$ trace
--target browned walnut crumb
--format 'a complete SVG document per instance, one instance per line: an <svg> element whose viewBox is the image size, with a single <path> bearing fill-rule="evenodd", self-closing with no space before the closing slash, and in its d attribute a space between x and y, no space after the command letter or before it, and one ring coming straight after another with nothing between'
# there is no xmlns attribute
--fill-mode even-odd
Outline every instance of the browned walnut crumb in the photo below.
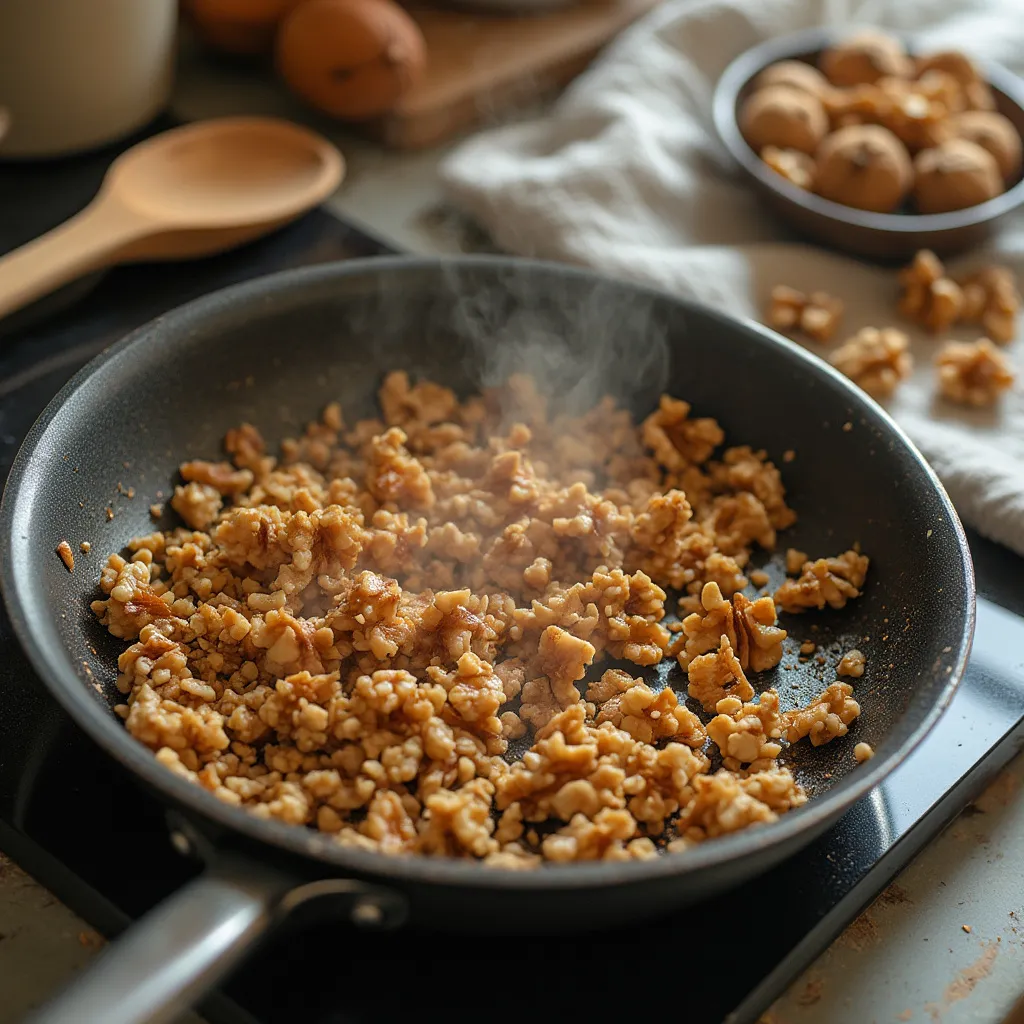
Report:
<svg viewBox="0 0 1024 1024"><path fill-rule="evenodd" d="M816 649L816 644L812 641L804 641L799 648L799 652L804 655L811 655Z"/></svg>
<svg viewBox="0 0 1024 1024"><path fill-rule="evenodd" d="M88 554L91 550L91 543L88 541L82 541L80 544L80 550L84 553Z"/></svg>
<svg viewBox="0 0 1024 1024"><path fill-rule="evenodd" d="M843 655L837 667L837 674L841 676L859 678L863 676L866 664L866 657L859 649L852 649Z"/></svg>
<svg viewBox="0 0 1024 1024"><path fill-rule="evenodd" d="M974 342L948 342L936 357L939 391L945 398L958 403L980 407L994 404L1003 392L1013 386L1015 376L1006 357L986 337Z"/></svg>
<svg viewBox="0 0 1024 1024"><path fill-rule="evenodd" d="M854 757L858 763L862 763L870 759L875 755L873 749L867 742L858 742L854 748Z"/></svg>
<svg viewBox="0 0 1024 1024"><path fill-rule="evenodd" d="M673 850L773 819L807 799L789 772L775 767L786 723L772 689L757 701L744 673L777 665L784 637L772 598L746 599L744 570L756 545L769 550L794 519L779 472L763 451L742 445L716 453L725 435L715 420L692 416L690 405L667 395L641 424L608 398L583 416L569 417L522 376L461 403L450 389L393 372L380 388L380 418L349 423L337 403L272 456L256 428L243 424L225 437L228 460L184 462L171 504L185 525L136 538L106 561L93 610L112 635L125 641L115 684L126 697L115 713L166 769L257 816L314 829L336 843L385 853L474 858L499 869L530 870L545 861L645 859L657 855L656 839ZM718 713L714 730L724 754L722 770L711 776L705 726L672 689L602 661L654 666L669 655L687 662L690 689ZM682 591L686 618L674 636L666 624L667 589Z"/></svg>
<svg viewBox="0 0 1024 1024"><path fill-rule="evenodd" d="M834 682L807 706L784 713L782 717L785 728L784 737L792 744L808 736L815 747L845 735L851 722L860 715L860 706L852 697L853 689L848 683Z"/></svg>
<svg viewBox="0 0 1024 1024"><path fill-rule="evenodd" d="M848 601L859 596L869 567L869 558L852 549L838 556L803 562L799 578L784 581L776 591L774 599L779 608L791 614L810 608L822 609L827 605L835 610L844 607Z"/></svg>
<svg viewBox="0 0 1024 1024"><path fill-rule="evenodd" d="M164 510L164 505L160 503L154 503L149 506L149 514L154 520L158 520L163 516Z"/></svg>
<svg viewBox="0 0 1024 1024"><path fill-rule="evenodd" d="M968 934L972 933L972 927L964 923L961 927L964 932Z"/></svg>
<svg viewBox="0 0 1024 1024"><path fill-rule="evenodd" d="M112 521L114 518L114 512L112 507L108 506L105 511L107 521Z"/></svg>
<svg viewBox="0 0 1024 1024"><path fill-rule="evenodd" d="M834 335L843 314L843 302L821 291L814 292L809 295L787 286L780 286L772 288L766 318L769 326L782 331L800 331L818 342L828 341Z"/></svg>
<svg viewBox="0 0 1024 1024"><path fill-rule="evenodd" d="M769 583L770 577L768 573L762 570L752 570L748 575L751 583L758 587L765 586Z"/></svg>
<svg viewBox="0 0 1024 1024"><path fill-rule="evenodd" d="M795 460L796 456L795 450L787 449L783 454L783 463L789 463Z"/></svg>
<svg viewBox="0 0 1024 1024"><path fill-rule="evenodd" d="M73 552L67 540L62 539L56 547L56 552L66 567L69 572L74 571L75 562Z"/></svg>
<svg viewBox="0 0 1024 1024"><path fill-rule="evenodd" d="M911 373L913 364L907 335L893 327L880 329L868 327L862 329L833 352L831 361L834 366L872 396L885 397L892 394L900 382Z"/></svg>

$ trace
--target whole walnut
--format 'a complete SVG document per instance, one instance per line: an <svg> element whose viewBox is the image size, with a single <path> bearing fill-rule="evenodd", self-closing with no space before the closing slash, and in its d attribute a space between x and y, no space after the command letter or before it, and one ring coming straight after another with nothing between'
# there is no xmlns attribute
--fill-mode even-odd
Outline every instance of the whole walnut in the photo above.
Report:
<svg viewBox="0 0 1024 1024"><path fill-rule="evenodd" d="M1022 164L1022 140L1013 124L1003 115L991 111L971 110L959 114L949 120L951 133L955 136L975 143L993 156L1006 183L1012 183L1019 175Z"/></svg>
<svg viewBox="0 0 1024 1024"><path fill-rule="evenodd" d="M895 135L887 129L876 125L856 125L840 129L827 137L819 148L817 155L816 191L823 197L854 208L876 212L890 212L902 202L912 184L912 164L907 150Z"/></svg>
<svg viewBox="0 0 1024 1024"><path fill-rule="evenodd" d="M976 205L993 198L1003 191L1003 182L995 157L975 143L961 138L953 138L933 148L922 150L915 159L914 203L921 214L943 213Z"/></svg>
<svg viewBox="0 0 1024 1024"><path fill-rule="evenodd" d="M739 113L739 126L746 141L757 153L769 145L813 154L828 130L828 120L821 102L813 96L790 86L772 85L759 90L745 100Z"/></svg>
<svg viewBox="0 0 1024 1024"><path fill-rule="evenodd" d="M991 89L974 62L966 55L959 51L950 50L939 52L919 58L916 63L918 77L922 78L931 71L941 71L957 80L963 91L967 108L990 111L995 109L995 104Z"/></svg>
<svg viewBox="0 0 1024 1024"><path fill-rule="evenodd" d="M848 37L824 51L819 60L819 67L833 85L843 87L873 83L885 76L910 77L915 67L899 40L876 30L864 30Z"/></svg>
<svg viewBox="0 0 1024 1024"><path fill-rule="evenodd" d="M775 85L785 85L810 94L821 99L829 92L831 87L822 73L810 64L799 60L783 60L768 66L754 79L753 86L754 91Z"/></svg>

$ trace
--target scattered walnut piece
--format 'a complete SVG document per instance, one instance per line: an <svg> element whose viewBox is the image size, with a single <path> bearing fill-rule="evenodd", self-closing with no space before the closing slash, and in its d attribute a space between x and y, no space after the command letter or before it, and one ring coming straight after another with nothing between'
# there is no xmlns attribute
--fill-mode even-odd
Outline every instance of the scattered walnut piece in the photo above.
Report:
<svg viewBox="0 0 1024 1024"><path fill-rule="evenodd" d="M837 675L855 678L861 678L864 674L866 663L866 656L858 649L852 649L843 655L837 667Z"/></svg>
<svg viewBox="0 0 1024 1024"><path fill-rule="evenodd" d="M870 759L874 756L873 748L867 743L862 741L856 744L853 751L855 759L858 763L862 763Z"/></svg>
<svg viewBox="0 0 1024 1024"><path fill-rule="evenodd" d="M980 407L994 404L1003 392L1013 385L1015 376L1006 357L986 337L974 342L947 342L936 358L940 394L953 402Z"/></svg>
<svg viewBox="0 0 1024 1024"><path fill-rule="evenodd" d="M812 641L806 641L800 644L799 651L801 655L811 655L816 649L816 644Z"/></svg>
<svg viewBox="0 0 1024 1024"><path fill-rule="evenodd" d="M836 557L819 559L803 564L801 574L798 578L784 581L775 592L775 603L781 610L791 613L801 612L809 608L823 609L827 605L834 609L843 608L849 600L860 596L869 565L869 558L852 549Z"/></svg>
<svg viewBox="0 0 1024 1024"><path fill-rule="evenodd" d="M760 154L761 158L768 167L798 187L807 190L812 190L814 185L815 163L812 156L799 150L769 145L763 148Z"/></svg>
<svg viewBox="0 0 1024 1024"><path fill-rule="evenodd" d="M823 342L830 340L838 327L844 309L842 301L822 291L816 291L809 295L787 286L779 285L772 289L766 317L768 325L778 330L787 331L799 330L816 341Z"/></svg>
<svg viewBox="0 0 1024 1024"><path fill-rule="evenodd" d="M1017 332L1017 318L1021 304L1021 296L1012 270L1004 266L992 265L964 278L961 283L965 300L961 320L970 323L979 323L989 338L997 342L1004 343L1014 340Z"/></svg>
<svg viewBox="0 0 1024 1024"><path fill-rule="evenodd" d="M768 573L762 570L754 570L748 573L750 582L759 587L765 586L770 582L770 577Z"/></svg>
<svg viewBox="0 0 1024 1024"><path fill-rule="evenodd" d="M864 390L875 397L885 397L892 394L901 380L909 376L913 366L907 335L893 327L880 329L868 327L861 330L832 353L831 363Z"/></svg>
<svg viewBox="0 0 1024 1024"><path fill-rule="evenodd" d="M960 318L964 311L965 297L959 285L947 276L944 266L931 250L919 250L909 266L900 271L898 278L902 291L898 304L900 314L920 324L930 331L938 333L946 329Z"/></svg>
<svg viewBox="0 0 1024 1024"><path fill-rule="evenodd" d="M80 544L80 550L84 553L88 554L91 550L91 543L88 541L82 541Z"/></svg>
<svg viewBox="0 0 1024 1024"><path fill-rule="evenodd" d="M149 514L154 520L158 520L163 516L164 510L164 505L161 503L154 503L149 506Z"/></svg>
<svg viewBox="0 0 1024 1024"><path fill-rule="evenodd" d="M787 742L794 743L807 736L815 747L847 734L849 725L860 713L860 705L852 698L853 688L849 684L836 681L807 706L784 713L782 717Z"/></svg>
<svg viewBox="0 0 1024 1024"><path fill-rule="evenodd" d="M67 540L62 539L56 547L56 552L66 567L69 572L73 572L75 563L73 552Z"/></svg>

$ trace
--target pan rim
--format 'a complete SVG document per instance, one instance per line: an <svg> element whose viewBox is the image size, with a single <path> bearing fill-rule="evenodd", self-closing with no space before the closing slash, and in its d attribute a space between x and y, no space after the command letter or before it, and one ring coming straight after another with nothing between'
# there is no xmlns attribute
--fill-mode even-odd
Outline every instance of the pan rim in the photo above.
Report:
<svg viewBox="0 0 1024 1024"><path fill-rule="evenodd" d="M917 747L947 708L962 677L970 651L976 616L974 569L964 530L944 487L921 453L886 411L825 362L754 321L730 315L659 289L561 263L487 254L452 257L380 256L306 266L265 275L207 294L149 321L96 356L71 378L44 409L24 439L11 468L0 507L0 585L16 637L45 686L78 725L100 747L156 791L167 805L280 852L313 860L337 873L434 885L467 885L486 890L586 889L637 884L668 876L680 876L733 862L778 846L837 818L882 781ZM420 274L441 267L470 269L489 265L557 275L634 289L637 293L693 309L778 350L839 390L858 411L869 414L902 446L933 486L952 528L960 556L966 600L963 628L938 697L903 745L860 766L835 787L767 825L730 834L678 854L638 861L573 863L524 872L494 869L477 861L445 857L398 857L345 847L315 831L261 818L227 804L163 767L148 749L131 737L108 708L94 699L70 667L38 639L25 611L31 605L29 575L17 573L17 563L27 560L26 539L17 536L18 509L27 501L29 470L61 405L103 367L145 343L158 326L186 333L191 322L203 320L226 307L236 307L330 281L388 269Z"/></svg>

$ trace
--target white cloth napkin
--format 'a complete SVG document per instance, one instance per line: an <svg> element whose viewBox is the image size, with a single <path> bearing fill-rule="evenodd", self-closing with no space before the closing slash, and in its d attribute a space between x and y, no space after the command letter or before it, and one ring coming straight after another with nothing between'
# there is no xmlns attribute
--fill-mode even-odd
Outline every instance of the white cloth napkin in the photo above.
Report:
<svg viewBox="0 0 1024 1024"><path fill-rule="evenodd" d="M479 134L459 147L442 166L442 179L450 200L476 218L506 252L590 266L615 275L647 281L741 315L758 318L773 284L829 291L845 300L844 335L866 325L883 326L897 323L895 274L801 244L771 243L779 230L735 175L711 123L711 96L719 75L737 54L766 38L822 24L867 24L915 32L923 48L960 48L1024 74L1024 4L1019 0L724 0L668 0L623 35L565 93L546 117ZM997 410L958 410L934 399L934 339L912 332L916 371L886 405L939 473L964 521L1024 555L1024 336L1006 348L1020 379ZM1011 216L992 248L1024 277L1024 215ZM993 259L991 252L952 265L953 271Z"/></svg>

